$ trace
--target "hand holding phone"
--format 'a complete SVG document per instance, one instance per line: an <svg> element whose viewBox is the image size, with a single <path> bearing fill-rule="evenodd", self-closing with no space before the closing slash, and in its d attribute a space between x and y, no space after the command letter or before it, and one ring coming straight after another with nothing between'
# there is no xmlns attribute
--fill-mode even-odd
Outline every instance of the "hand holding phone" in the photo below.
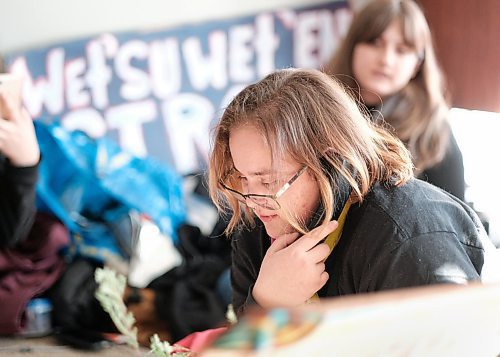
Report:
<svg viewBox="0 0 500 357"><path fill-rule="evenodd" d="M21 107L21 93L22 83L20 78L10 74L0 74L0 153L6 157L12 166L19 167L27 167L36 165L40 158L40 153L33 122L27 111Z"/></svg>
<svg viewBox="0 0 500 357"><path fill-rule="evenodd" d="M329 274L325 270L324 260L331 253L328 245L320 242L338 227L338 223L331 220L328 224L319 226L302 236L298 233L292 233L280 235L267 251L261 265L258 276L252 291L253 298L262 307L269 308L279 306L291 307L303 304L320 289L329 280Z"/></svg>
<svg viewBox="0 0 500 357"><path fill-rule="evenodd" d="M4 73L0 75L0 95L9 97L9 101L14 107L21 108L22 88L22 79L18 76L12 74ZM6 119L10 118L5 118L8 114L4 103L1 100L0 105L0 117Z"/></svg>

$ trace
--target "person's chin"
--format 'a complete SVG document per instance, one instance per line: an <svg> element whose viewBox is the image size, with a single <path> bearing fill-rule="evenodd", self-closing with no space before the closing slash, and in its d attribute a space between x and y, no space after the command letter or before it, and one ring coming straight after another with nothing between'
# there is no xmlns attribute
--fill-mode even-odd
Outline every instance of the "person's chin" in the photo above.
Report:
<svg viewBox="0 0 500 357"><path fill-rule="evenodd" d="M268 236L274 239L276 239L281 235L283 234L283 227L275 222L277 221L273 222L269 222L263 222L266 232Z"/></svg>
<svg viewBox="0 0 500 357"><path fill-rule="evenodd" d="M294 231L292 227L284 226L281 224L272 224L268 223L268 224L264 223L264 225L267 235L273 239L278 239L282 236L286 234L291 233Z"/></svg>
<svg viewBox="0 0 500 357"><path fill-rule="evenodd" d="M378 94L381 98L385 98L392 95L396 92L397 92L397 88L395 86L391 81L387 80L382 80L377 82L376 83L376 84L371 87L371 91Z"/></svg>

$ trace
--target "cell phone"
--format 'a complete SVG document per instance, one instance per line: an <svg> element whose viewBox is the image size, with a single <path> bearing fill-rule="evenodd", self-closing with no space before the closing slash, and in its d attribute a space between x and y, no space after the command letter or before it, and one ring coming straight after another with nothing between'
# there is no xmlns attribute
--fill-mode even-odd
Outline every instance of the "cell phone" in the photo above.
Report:
<svg viewBox="0 0 500 357"><path fill-rule="evenodd" d="M22 78L16 75L8 73L0 73L0 93L8 93L9 97L14 101L14 105L21 107L22 93ZM5 111L0 101L0 117L4 118Z"/></svg>
<svg viewBox="0 0 500 357"><path fill-rule="evenodd" d="M331 220L338 220L344 207L348 200L351 192L351 187L347 181L342 176L334 183L339 186L338 192L336 194L336 200L337 200ZM312 217L307 226L308 230L311 230L317 227L322 223L324 218L324 212L322 206L318 211L322 215L317 215Z"/></svg>
<svg viewBox="0 0 500 357"><path fill-rule="evenodd" d="M333 214L332 219L338 220L342 212L342 211L350 196L352 188L346 179L338 173L336 180L336 183L338 187L338 191L336 195L337 203Z"/></svg>

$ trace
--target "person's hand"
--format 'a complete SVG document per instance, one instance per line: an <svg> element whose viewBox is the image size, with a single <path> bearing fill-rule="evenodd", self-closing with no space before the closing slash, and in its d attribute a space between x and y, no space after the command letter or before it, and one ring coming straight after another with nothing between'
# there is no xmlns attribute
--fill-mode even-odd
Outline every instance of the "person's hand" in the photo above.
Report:
<svg viewBox="0 0 500 357"><path fill-rule="evenodd" d="M328 281L329 276L325 269L324 259L329 255L329 248L327 243L318 243L338 227L337 221L332 221L327 224L316 228L299 238L298 233L287 234L277 238L268 250L263 260L258 277L252 292L255 301L261 306L267 308L279 306L284 307L296 306L306 302L311 297Z"/></svg>
<svg viewBox="0 0 500 357"><path fill-rule="evenodd" d="M24 167L33 166L37 164L40 158L40 152L34 128L33 122L27 111L15 105L12 97L7 93L0 93L0 106L4 110L0 119L0 152L7 157L12 165L18 167Z"/></svg>

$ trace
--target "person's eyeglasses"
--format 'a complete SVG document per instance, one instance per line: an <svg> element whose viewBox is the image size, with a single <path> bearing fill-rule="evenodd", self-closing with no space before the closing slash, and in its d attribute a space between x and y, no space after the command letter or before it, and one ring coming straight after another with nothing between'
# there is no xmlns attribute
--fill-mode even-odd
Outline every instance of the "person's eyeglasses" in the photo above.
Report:
<svg viewBox="0 0 500 357"><path fill-rule="evenodd" d="M305 170L308 166L304 166L287 182L278 190L276 194L272 195L252 194L244 194L236 190L229 187L221 180L220 183L224 189L228 191L231 195L243 204L247 204L247 200L249 200L256 205L269 210L279 210L281 207L277 199L283 195Z"/></svg>

